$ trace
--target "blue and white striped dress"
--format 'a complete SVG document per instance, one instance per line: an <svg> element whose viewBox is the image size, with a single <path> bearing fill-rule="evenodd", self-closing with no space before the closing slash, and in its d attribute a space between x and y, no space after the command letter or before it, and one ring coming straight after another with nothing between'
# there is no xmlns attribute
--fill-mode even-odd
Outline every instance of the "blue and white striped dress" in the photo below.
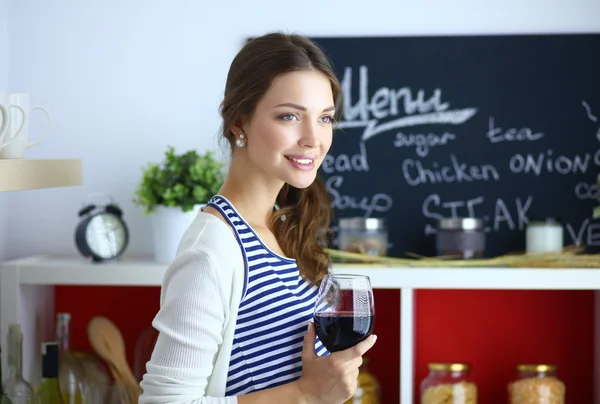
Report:
<svg viewBox="0 0 600 404"><path fill-rule="evenodd" d="M237 396L291 382L299 378L302 372L301 356L304 336L309 322L313 319L318 288L301 279L296 261L277 254L267 247L226 198L216 194L208 204L221 212L236 232L246 264L246 277L235 330L226 388L226 396ZM315 345L316 352L320 356L327 354L327 350L317 338Z"/></svg>

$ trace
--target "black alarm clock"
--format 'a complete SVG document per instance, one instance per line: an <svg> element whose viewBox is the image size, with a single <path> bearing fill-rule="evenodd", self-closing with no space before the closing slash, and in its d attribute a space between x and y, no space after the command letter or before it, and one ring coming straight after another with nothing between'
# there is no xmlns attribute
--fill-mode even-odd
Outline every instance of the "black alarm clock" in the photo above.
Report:
<svg viewBox="0 0 600 404"><path fill-rule="evenodd" d="M78 250L84 257L89 258L96 263L115 259L122 255L126 249L129 241L129 232L126 224L123 218L123 212L114 202L113 198L103 193L101 193L109 198L109 203L105 205L98 205L84 202L83 208L79 210L78 214L80 220L76 227L75 234L75 242Z"/></svg>

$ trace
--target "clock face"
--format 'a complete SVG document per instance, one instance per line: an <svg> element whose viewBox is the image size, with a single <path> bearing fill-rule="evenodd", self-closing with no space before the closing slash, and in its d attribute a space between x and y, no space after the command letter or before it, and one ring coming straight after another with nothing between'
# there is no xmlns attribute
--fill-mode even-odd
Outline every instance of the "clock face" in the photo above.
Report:
<svg viewBox="0 0 600 404"><path fill-rule="evenodd" d="M114 215L109 213L102 213L93 217L89 223L86 230L86 239L90 249L98 256L104 259L109 259L119 254L125 246L126 240L126 230L121 220Z"/></svg>

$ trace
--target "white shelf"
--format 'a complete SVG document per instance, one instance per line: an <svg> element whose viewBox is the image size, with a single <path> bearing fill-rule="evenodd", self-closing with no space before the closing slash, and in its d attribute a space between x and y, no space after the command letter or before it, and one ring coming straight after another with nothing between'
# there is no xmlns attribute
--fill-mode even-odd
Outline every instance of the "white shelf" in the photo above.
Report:
<svg viewBox="0 0 600 404"><path fill-rule="evenodd" d="M168 265L158 264L149 260L138 260L124 259L120 261L110 261L103 263L93 263L81 257L38 256L4 262L0 266L3 271L10 270L18 271L19 284L24 285L92 285L121 286L160 286Z"/></svg>
<svg viewBox="0 0 600 404"><path fill-rule="evenodd" d="M332 273L339 273L369 275L374 289L511 289L600 290L600 269L563 268L559 269L483 267L467 268L409 268L375 265L334 264ZM167 266L143 259L126 259L95 264L79 257L40 256L8 261L1 264L1 268L13 268L18 270L19 284L38 285L101 285L124 286L160 286Z"/></svg>
<svg viewBox="0 0 600 404"><path fill-rule="evenodd" d="M24 366L30 377L39 377L37 373L31 374L31 370L39 369L39 363L34 363L32 353L38 348L37 341L43 338L51 338L53 314L53 285L153 286L161 286L167 265L156 263L149 259L125 259L95 265L79 256L62 257L54 256L37 256L0 263L0 334L6 335L11 322L25 322L35 340L29 341ZM374 289L400 289L400 374L399 387L401 404L413 403L415 352L417 342L414 338L415 316L415 289L513 289L581 290L600 290L600 268L562 268L554 269L489 267L471 268L412 268L380 265L335 264L332 273L369 275ZM595 374L600 376L600 339L595 341ZM598 310L595 320L595 328L600 331L600 292L595 292L595 306ZM594 403L600 404L600 393L595 393ZM2 365L6 366L4 354Z"/></svg>
<svg viewBox="0 0 600 404"><path fill-rule="evenodd" d="M73 186L82 185L82 161L78 159L0 159L0 192L16 191Z"/></svg>
<svg viewBox="0 0 600 404"><path fill-rule="evenodd" d="M560 268L510 268L488 267L456 268L415 268L381 267L364 268L334 267L333 272L338 273L369 275L373 288L382 289L491 289L524 290L542 289L551 290L600 290L600 269Z"/></svg>

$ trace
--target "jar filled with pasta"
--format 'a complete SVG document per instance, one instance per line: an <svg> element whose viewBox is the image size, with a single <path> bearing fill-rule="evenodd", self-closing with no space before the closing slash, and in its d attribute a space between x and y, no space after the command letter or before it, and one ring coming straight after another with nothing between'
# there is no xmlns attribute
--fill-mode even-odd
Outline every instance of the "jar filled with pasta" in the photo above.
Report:
<svg viewBox="0 0 600 404"><path fill-rule="evenodd" d="M511 404L565 404L566 386L557 376L557 366L550 364L521 364L517 366L518 375L516 379L509 384L508 389Z"/></svg>
<svg viewBox="0 0 600 404"><path fill-rule="evenodd" d="M363 363L360 367L357 381L358 384L354 395L343 404L380 404L381 400L381 394L379 381L377 379L368 367L369 363L369 358L365 356L363 359Z"/></svg>
<svg viewBox="0 0 600 404"><path fill-rule="evenodd" d="M428 363L429 374L420 384L420 404L477 404L478 394L477 385L471 379L469 374L470 370L470 365L463 363Z"/></svg>

